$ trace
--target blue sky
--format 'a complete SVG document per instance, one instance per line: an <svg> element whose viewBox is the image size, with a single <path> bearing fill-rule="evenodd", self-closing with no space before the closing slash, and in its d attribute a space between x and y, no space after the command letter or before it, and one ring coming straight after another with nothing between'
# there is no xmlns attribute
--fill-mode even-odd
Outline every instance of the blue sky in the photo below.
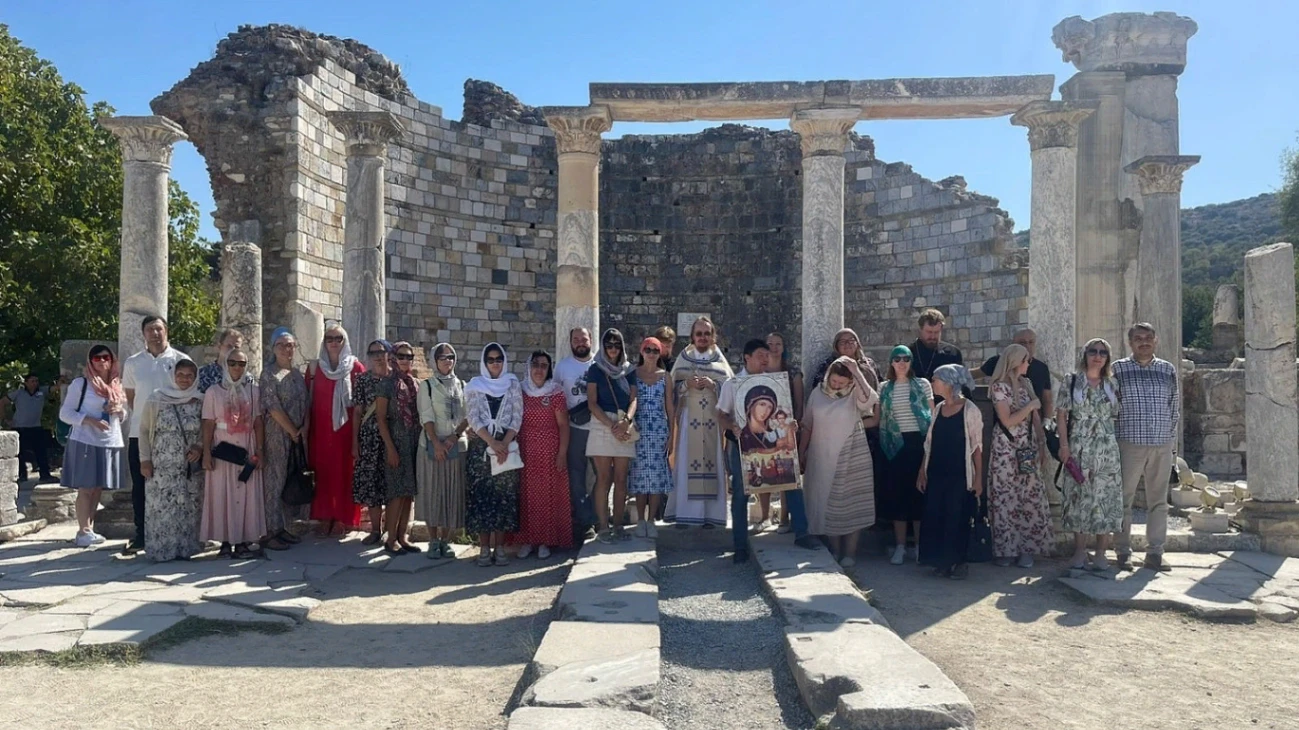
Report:
<svg viewBox="0 0 1299 730"><path fill-rule="evenodd" d="M905 3L792 0L741 2L714 0L639 2L397 2L342 0L227 0L209 3L10 0L0 17L13 34L86 90L89 100L106 100L122 114L149 114L148 102L213 54L217 42L242 24L286 23L361 41L399 63L414 94L459 119L463 81L470 77L494 81L532 105L585 104L591 81L696 81L807 80L1051 73L1059 84L1073 74L1049 39L1053 25L1069 15L1091 18L1111 12L1169 10L1192 17L1200 24L1180 86L1182 153L1203 155L1203 162L1187 174L1182 202L1188 206L1227 201L1275 190L1281 183L1281 153L1295 143L1299 122L1299 95L1294 78L1299 56L1293 33L1299 25L1299 3L1261 0L1147 1L982 0L964 3L915 0ZM859 123L855 131L873 136L880 160L906 162L932 180L960 173L974 190L998 197L1021 229L1029 224L1029 153L1024 131L1002 119ZM204 234L214 239L211 196L203 161L191 145L181 144L175 157L173 175L202 206ZM693 132L706 124L617 124L611 134Z"/></svg>

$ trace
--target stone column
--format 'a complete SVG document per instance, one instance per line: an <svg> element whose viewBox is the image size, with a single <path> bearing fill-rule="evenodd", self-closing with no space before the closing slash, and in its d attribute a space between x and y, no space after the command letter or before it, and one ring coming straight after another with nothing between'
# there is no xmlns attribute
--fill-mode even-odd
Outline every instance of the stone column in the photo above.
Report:
<svg viewBox="0 0 1299 730"><path fill-rule="evenodd" d="M118 137L122 151L124 171L120 276L118 352L122 359L145 348L140 324L146 316L167 316L168 310L169 196L168 185L173 143L189 139L178 124L161 116L102 117L100 124Z"/></svg>
<svg viewBox="0 0 1299 730"><path fill-rule="evenodd" d="M601 134L611 128L612 120L607 107L544 107L542 112L555 135L558 161L558 189L555 328L555 358L565 357L569 351L569 332L576 327L588 327L597 346L601 333L599 327L599 169L601 158Z"/></svg>
<svg viewBox="0 0 1299 730"><path fill-rule="evenodd" d="M802 315L801 358L810 368L824 360L830 353L835 333L844 326L844 239L843 234L845 155L848 134L860 116L860 109L819 109L796 111L791 118L790 126L801 137L803 190L802 235Z"/></svg>
<svg viewBox="0 0 1299 730"><path fill-rule="evenodd" d="M1212 349L1220 351L1230 350L1237 354L1241 344L1240 288L1233 284L1223 284L1216 289L1212 317Z"/></svg>
<svg viewBox="0 0 1299 730"><path fill-rule="evenodd" d="M354 350L360 352L368 342L384 337L386 330L386 306L384 252L386 225L384 208L387 144L400 138L404 130L396 116L386 111L335 111L327 113L330 120L346 137L347 165L343 262L342 321L349 333Z"/></svg>
<svg viewBox="0 0 1299 730"><path fill-rule="evenodd" d="M256 219L230 225L227 232L228 242L223 245L220 264L222 284L221 319L224 326L234 328L243 333L246 353L249 357L248 372L258 377L263 362L262 301L262 252L258 245L260 241L260 225Z"/></svg>
<svg viewBox="0 0 1299 730"><path fill-rule="evenodd" d="M1253 249L1244 258L1245 310L1245 393L1246 467L1250 496L1236 517L1243 527L1261 534L1264 550L1299 556L1299 460L1299 417L1296 410L1296 329L1294 251L1290 243L1278 243Z"/></svg>
<svg viewBox="0 0 1299 730"><path fill-rule="evenodd" d="M1095 106L1079 102L1042 102L1032 102L1011 117L1011 124L1027 127L1032 160L1030 268L1028 298L1028 324L1037 334L1037 351L1057 381L1071 371L1077 359L1077 311L1076 288L1077 220L1076 159L1079 124L1094 111Z"/></svg>

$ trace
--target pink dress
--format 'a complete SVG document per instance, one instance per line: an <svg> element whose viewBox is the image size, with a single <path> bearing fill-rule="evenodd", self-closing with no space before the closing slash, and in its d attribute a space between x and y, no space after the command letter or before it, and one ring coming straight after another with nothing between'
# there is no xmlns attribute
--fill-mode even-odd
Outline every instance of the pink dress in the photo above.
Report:
<svg viewBox="0 0 1299 730"><path fill-rule="evenodd" d="M261 469L255 470L246 482L237 479L242 467L233 463L213 458L213 470L207 472L199 539L237 544L254 542L266 535L266 527ZM251 397L236 405L228 405L228 391L220 384L210 387L204 396L202 418L216 423L213 439L213 446L219 443L231 443L247 450L251 456L256 454L255 418L261 414L259 390L256 384L251 383L245 386Z"/></svg>
<svg viewBox="0 0 1299 730"><path fill-rule="evenodd" d="M573 534L567 468L556 469L556 457L560 445L557 411L567 408L562 390L550 395L537 398L524 393L523 421L519 433L520 455L523 461L519 501L519 531L506 535L510 544L544 545L554 548L572 548Z"/></svg>

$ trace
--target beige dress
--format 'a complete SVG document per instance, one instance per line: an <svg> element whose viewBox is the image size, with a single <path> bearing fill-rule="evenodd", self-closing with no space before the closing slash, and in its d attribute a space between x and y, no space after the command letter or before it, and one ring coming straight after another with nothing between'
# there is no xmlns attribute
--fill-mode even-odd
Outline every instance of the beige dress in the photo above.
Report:
<svg viewBox="0 0 1299 730"><path fill-rule="evenodd" d="M878 398L874 390L857 387L849 395L834 399L818 387L811 393L804 411L804 424L813 428L808 448L803 487L809 534L836 537L846 535L870 526L875 522L873 467L869 446L861 420L869 414Z"/></svg>

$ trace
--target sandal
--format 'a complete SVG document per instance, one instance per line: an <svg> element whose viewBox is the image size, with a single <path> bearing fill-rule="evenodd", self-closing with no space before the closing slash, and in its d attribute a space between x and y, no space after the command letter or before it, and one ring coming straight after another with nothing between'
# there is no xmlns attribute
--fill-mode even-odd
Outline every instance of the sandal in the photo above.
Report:
<svg viewBox="0 0 1299 730"><path fill-rule="evenodd" d="M233 557L233 549L231 544L227 542L222 542L218 556L221 558L229 558Z"/></svg>
<svg viewBox="0 0 1299 730"><path fill-rule="evenodd" d="M451 545L446 541L439 541L438 547L441 557L448 559L456 559L456 554Z"/></svg>
<svg viewBox="0 0 1299 730"><path fill-rule="evenodd" d="M246 544L242 544L234 550L233 555L234 559L243 560L254 559L258 557L258 554L250 549Z"/></svg>
<svg viewBox="0 0 1299 730"><path fill-rule="evenodd" d="M273 537L267 540L266 540L261 543L263 549L268 550L283 551L289 549L290 545L282 540L278 537Z"/></svg>
<svg viewBox="0 0 1299 730"><path fill-rule="evenodd" d="M382 538L382 532L371 532L366 538L362 539L361 544L365 546L371 546L379 542Z"/></svg>
<svg viewBox="0 0 1299 730"><path fill-rule="evenodd" d="M491 567L493 563L491 549L484 548L480 548L480 554L476 561L479 567Z"/></svg>
<svg viewBox="0 0 1299 730"><path fill-rule="evenodd" d="M418 554L423 552L421 548L412 544L402 543L399 540L399 545L403 553L414 554Z"/></svg>
<svg viewBox="0 0 1299 730"><path fill-rule="evenodd" d="M299 536L295 535L287 530L281 530L276 536L283 542L291 545L295 545L301 543L301 539Z"/></svg>
<svg viewBox="0 0 1299 730"><path fill-rule="evenodd" d="M395 556L405 554L405 551L399 546L394 547L394 543L386 543L383 548L384 552Z"/></svg>

